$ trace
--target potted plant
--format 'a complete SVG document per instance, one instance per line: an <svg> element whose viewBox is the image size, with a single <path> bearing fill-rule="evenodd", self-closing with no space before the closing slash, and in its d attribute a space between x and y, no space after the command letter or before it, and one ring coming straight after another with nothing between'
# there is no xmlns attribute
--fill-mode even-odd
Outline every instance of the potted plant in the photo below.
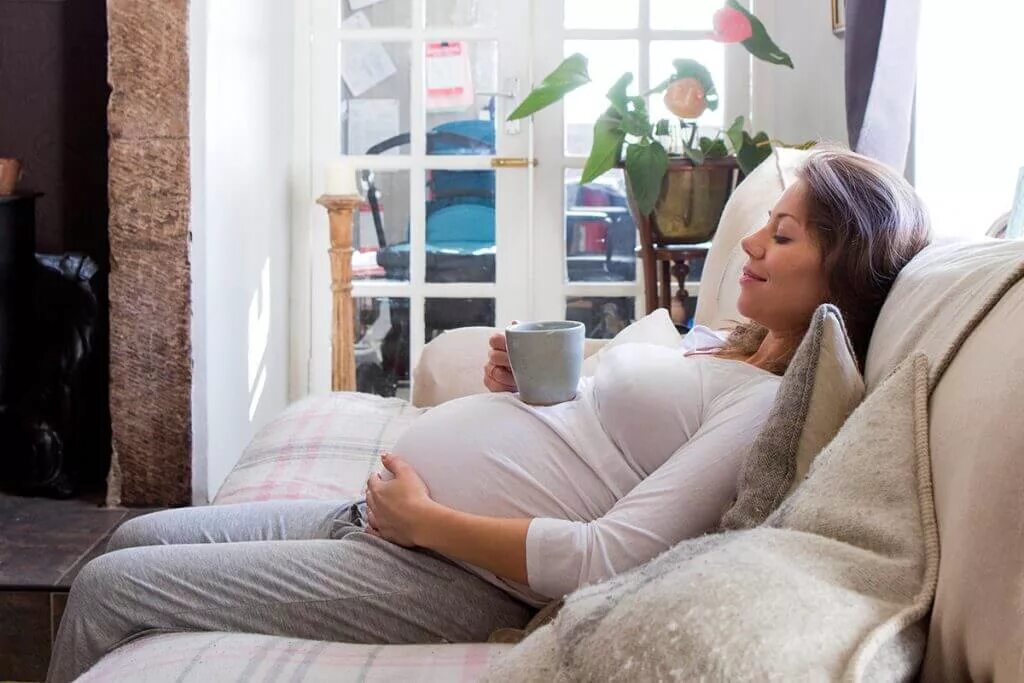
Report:
<svg viewBox="0 0 1024 683"><path fill-rule="evenodd" d="M699 134L696 119L707 109L716 110L719 98L709 71L696 60L674 59L672 73L655 87L641 95L626 95L634 74L625 72L606 93L611 105L594 123L593 143L579 183L587 184L615 166L624 166L631 205L639 225L647 223L663 241L689 243L705 241L713 234L733 184L735 168L747 174L771 154L771 142L766 132L748 133L743 116L737 117L730 126L711 137ZM741 43L755 58L792 68L792 59L773 42L762 23L735 0L730 0L714 14L712 39L727 43ZM586 57L579 53L569 56L536 87L508 117L509 121L526 117L562 99L566 94L589 82ZM645 96L662 93L668 110L679 118L651 123Z"/></svg>

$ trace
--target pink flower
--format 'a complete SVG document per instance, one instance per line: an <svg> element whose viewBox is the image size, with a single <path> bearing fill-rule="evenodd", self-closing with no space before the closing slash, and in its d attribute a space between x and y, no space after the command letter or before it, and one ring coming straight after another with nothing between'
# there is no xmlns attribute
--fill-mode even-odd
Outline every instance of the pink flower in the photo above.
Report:
<svg viewBox="0 0 1024 683"><path fill-rule="evenodd" d="M707 106L704 88L696 78L688 77L673 81L666 89L664 97L664 102L669 111L681 118L697 118L704 112Z"/></svg>
<svg viewBox="0 0 1024 683"><path fill-rule="evenodd" d="M752 24L745 14L731 7L723 7L716 12L713 18L714 31L712 37L715 41L726 43L735 43L744 41L752 36Z"/></svg>

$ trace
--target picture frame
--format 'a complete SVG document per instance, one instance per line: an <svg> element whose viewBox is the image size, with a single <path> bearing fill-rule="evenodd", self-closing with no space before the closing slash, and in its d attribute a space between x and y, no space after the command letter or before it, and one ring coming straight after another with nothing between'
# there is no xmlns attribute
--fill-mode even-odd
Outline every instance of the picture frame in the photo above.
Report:
<svg viewBox="0 0 1024 683"><path fill-rule="evenodd" d="M846 0L831 0L831 22L833 35L840 36L845 34L846 20Z"/></svg>

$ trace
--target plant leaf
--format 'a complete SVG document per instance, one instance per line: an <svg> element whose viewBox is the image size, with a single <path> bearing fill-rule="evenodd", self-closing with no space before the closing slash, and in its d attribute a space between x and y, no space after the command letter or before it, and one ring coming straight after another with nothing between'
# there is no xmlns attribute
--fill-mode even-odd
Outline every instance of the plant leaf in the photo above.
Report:
<svg viewBox="0 0 1024 683"><path fill-rule="evenodd" d="M595 123L593 131L593 143L580 180L581 185L591 182L617 164L620 158L622 145L625 139L625 134L621 128L621 119L614 108L609 108Z"/></svg>
<svg viewBox="0 0 1024 683"><path fill-rule="evenodd" d="M700 149L703 154L704 158L723 158L728 156L729 152L723 140L719 138L714 139L706 137L701 137L699 141Z"/></svg>
<svg viewBox="0 0 1024 683"><path fill-rule="evenodd" d="M626 116L628 108L627 105L629 99L626 94L626 90L633 80L633 75L630 71L623 74L609 90L606 95L611 102L614 109L622 116Z"/></svg>
<svg viewBox="0 0 1024 683"><path fill-rule="evenodd" d="M743 116L738 116L725 132L725 134L733 150L737 151L742 148L744 142L743 137L743 130L745 121Z"/></svg>
<svg viewBox="0 0 1024 683"><path fill-rule="evenodd" d="M647 115L646 109L643 111L629 111L623 118L621 128L626 134L641 137L649 136L651 134L652 126Z"/></svg>
<svg viewBox="0 0 1024 683"><path fill-rule="evenodd" d="M763 161L771 155L771 141L766 133L762 131L758 133L752 138L747 132L743 132L744 143L741 149L737 150L736 154L737 162L744 174L748 175Z"/></svg>
<svg viewBox="0 0 1024 683"><path fill-rule="evenodd" d="M627 146L625 168L638 210L645 215L651 213L657 201L660 194L662 182L668 167L668 156L665 150L657 141L646 144L635 144Z"/></svg>
<svg viewBox="0 0 1024 683"><path fill-rule="evenodd" d="M735 0L727 0L727 6L744 14L751 23L752 31L751 37L742 41L742 45L754 56L766 62L787 66L793 68L793 63L789 55L784 51L772 40L762 22Z"/></svg>
<svg viewBox="0 0 1024 683"><path fill-rule="evenodd" d="M581 53L575 53L567 58L554 70L544 78L540 85L534 88L512 113L508 115L507 120L513 120L526 117L562 99L566 94L591 81L587 69L588 61Z"/></svg>
<svg viewBox="0 0 1024 683"><path fill-rule="evenodd" d="M669 135L669 120L664 118L658 120L655 125L655 134L660 135Z"/></svg>
<svg viewBox="0 0 1024 683"><path fill-rule="evenodd" d="M696 148L689 146L684 146L684 155L697 166L701 165L704 161L705 156L703 152L700 148Z"/></svg>

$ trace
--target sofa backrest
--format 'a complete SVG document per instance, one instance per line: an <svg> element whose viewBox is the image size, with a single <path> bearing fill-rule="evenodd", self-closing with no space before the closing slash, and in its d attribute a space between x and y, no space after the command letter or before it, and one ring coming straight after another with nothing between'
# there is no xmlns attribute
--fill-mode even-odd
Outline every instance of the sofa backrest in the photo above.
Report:
<svg viewBox="0 0 1024 683"><path fill-rule="evenodd" d="M766 222L768 212L785 189L795 181L797 168L810 152L786 148L774 148L772 155L758 166L733 192L723 212L703 269L694 322L716 329L726 328L743 318L736 309L739 290L738 278L747 258L740 245L742 239L762 227Z"/></svg>
<svg viewBox="0 0 1024 683"><path fill-rule="evenodd" d="M870 392L908 355L917 350L927 354L934 368L963 333L967 337L935 387L930 403L930 443L933 484L941 551L938 583L923 671L923 680L1024 680L1024 580L1024 418L1024 284L1018 280L1024 261L1024 241L988 241L933 245L921 253L902 271L879 316L871 342L864 374ZM969 326L972 313L1014 281L978 325Z"/></svg>

